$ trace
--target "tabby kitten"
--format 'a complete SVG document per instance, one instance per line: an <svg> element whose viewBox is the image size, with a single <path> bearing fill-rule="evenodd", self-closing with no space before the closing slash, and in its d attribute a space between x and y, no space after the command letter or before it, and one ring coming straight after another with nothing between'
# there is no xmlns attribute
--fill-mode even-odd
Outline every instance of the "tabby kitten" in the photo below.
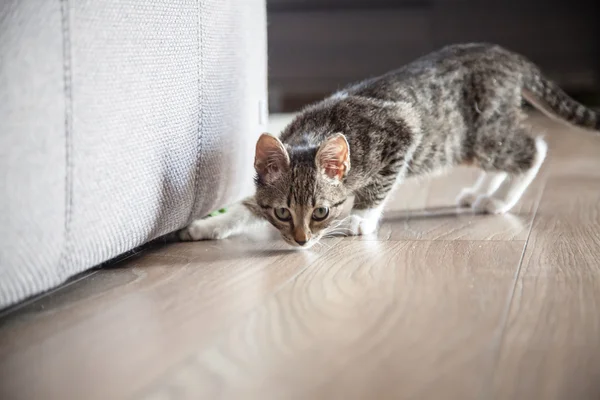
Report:
<svg viewBox="0 0 600 400"><path fill-rule="evenodd" d="M472 165L482 170L481 175L473 187L462 190L457 200L459 206L470 207L475 211L494 214L505 213L515 205L538 172L546 156L547 146L544 140L524 124L523 99L549 115L580 127L600 130L600 115L567 96L560 88L543 77L539 69L525 58L493 44L461 44L446 47L393 72L351 86L305 109L285 128L279 138L264 133L257 142L255 155L256 195L232 207L225 214L195 221L178 233L181 240L221 239L240 232L257 221L267 220L280 231L285 241L293 245L308 247L333 230L351 235L371 234L376 230L384 206L393 188L407 178L424 175L459 165ZM350 197L355 197L350 217L339 220L342 207Z"/></svg>

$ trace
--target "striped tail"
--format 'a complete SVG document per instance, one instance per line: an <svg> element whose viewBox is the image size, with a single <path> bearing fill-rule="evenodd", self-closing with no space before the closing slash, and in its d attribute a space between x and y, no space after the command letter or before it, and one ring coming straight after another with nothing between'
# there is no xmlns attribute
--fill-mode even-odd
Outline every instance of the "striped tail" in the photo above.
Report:
<svg viewBox="0 0 600 400"><path fill-rule="evenodd" d="M543 77L537 68L533 68L525 79L523 91L523 97L536 108L548 115L582 128L600 131L600 113L589 108L579 103L566 94L558 85Z"/></svg>

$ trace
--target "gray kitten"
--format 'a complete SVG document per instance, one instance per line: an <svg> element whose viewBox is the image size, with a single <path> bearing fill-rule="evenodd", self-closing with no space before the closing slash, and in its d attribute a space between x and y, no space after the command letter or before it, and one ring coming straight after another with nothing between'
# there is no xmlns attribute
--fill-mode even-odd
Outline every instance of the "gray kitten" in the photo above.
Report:
<svg viewBox="0 0 600 400"><path fill-rule="evenodd" d="M221 239L240 232L257 221L266 220L279 230L287 243L308 248L329 232L342 232L349 235L371 234L376 230L384 206L393 188L407 178L429 174L458 165L471 165L483 171L473 187L462 190L457 203L479 212L495 214L507 212L515 205L538 172L547 153L546 142L524 124L523 99L550 115L580 127L600 131L600 115L567 96L560 88L543 77L539 69L523 57L497 46L485 44L460 44L446 47L393 72L351 86L303 110L284 130L279 138L264 133L258 140L255 153L256 195L232 207L225 214L195 221L178 233L181 240ZM354 199L351 215L340 221L342 207L351 195Z"/></svg>

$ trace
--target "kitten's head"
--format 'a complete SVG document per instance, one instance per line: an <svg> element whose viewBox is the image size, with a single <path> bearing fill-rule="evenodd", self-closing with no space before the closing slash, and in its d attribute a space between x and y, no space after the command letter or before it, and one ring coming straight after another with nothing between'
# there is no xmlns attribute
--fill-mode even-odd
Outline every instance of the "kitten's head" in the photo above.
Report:
<svg viewBox="0 0 600 400"><path fill-rule="evenodd" d="M348 143L342 134L333 135L317 147L286 147L278 138L264 133L257 142L255 158L256 182L256 201L266 219L280 232L287 243L307 248L312 246L327 232L327 228L335 229L332 224L341 213L343 204L347 200L348 192L344 184L344 179L350 168L350 156Z"/></svg>

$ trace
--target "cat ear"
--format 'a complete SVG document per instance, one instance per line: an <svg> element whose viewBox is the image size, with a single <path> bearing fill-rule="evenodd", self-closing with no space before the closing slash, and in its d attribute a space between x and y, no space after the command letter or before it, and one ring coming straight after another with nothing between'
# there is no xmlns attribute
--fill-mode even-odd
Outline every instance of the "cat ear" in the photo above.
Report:
<svg viewBox="0 0 600 400"><path fill-rule="evenodd" d="M279 139L267 133L263 133L258 140L256 146L254 167L259 177L267 182L272 182L280 176L282 172L288 168L290 163L289 156L285 148Z"/></svg>
<svg viewBox="0 0 600 400"><path fill-rule="evenodd" d="M341 180L346 175L350 169L350 152L348 143L344 135L339 132L321 144L316 156L316 164L318 169L326 176L331 179Z"/></svg>

